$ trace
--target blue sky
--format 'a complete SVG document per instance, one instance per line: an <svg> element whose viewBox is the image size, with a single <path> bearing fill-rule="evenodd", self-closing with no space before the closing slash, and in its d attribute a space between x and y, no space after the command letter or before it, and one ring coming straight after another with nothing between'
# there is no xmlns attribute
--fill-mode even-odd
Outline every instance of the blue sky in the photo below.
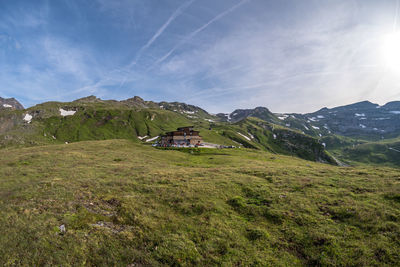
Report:
<svg viewBox="0 0 400 267"><path fill-rule="evenodd" d="M15 97L27 106L51 100L68 101L90 95L95 95L104 99L125 99L137 95L147 100L162 101L180 101L200 106L211 112L230 112L234 109L264 106L275 112L310 112L325 106L331 107L363 100L368 100L382 104L389 101L400 100L400 63L388 65L388 52L384 50L386 37L397 31L399 4L396 0L227 0L36 0L0 0L0 97Z"/></svg>

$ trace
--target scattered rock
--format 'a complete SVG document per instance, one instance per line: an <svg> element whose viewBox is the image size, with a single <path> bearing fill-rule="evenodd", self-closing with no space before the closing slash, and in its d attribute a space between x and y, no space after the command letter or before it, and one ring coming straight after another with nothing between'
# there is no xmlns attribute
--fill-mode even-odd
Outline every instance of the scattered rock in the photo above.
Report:
<svg viewBox="0 0 400 267"><path fill-rule="evenodd" d="M66 228L64 224L60 226L59 227L61 235L62 234L66 233Z"/></svg>

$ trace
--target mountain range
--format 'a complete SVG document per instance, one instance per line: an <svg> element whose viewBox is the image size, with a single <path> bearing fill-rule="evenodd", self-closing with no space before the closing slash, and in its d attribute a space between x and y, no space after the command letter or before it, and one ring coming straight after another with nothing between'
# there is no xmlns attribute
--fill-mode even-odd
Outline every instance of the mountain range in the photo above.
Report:
<svg viewBox="0 0 400 267"><path fill-rule="evenodd" d="M199 107L179 102L160 102L146 101L137 96L123 101L103 100L94 96L90 96L70 102L47 102L25 109L17 100L0 98L0 147L36 145L51 143L66 143L86 140L127 139L147 143L155 141L162 133L187 125L193 125L200 130L205 142L266 150L276 153L296 156L310 160L342 165L369 163L400 166L400 101L392 102L382 106L366 101L334 108L323 108L313 113L304 114L290 113L273 113L265 107L259 107L252 109L238 109L229 114L211 114Z"/></svg>

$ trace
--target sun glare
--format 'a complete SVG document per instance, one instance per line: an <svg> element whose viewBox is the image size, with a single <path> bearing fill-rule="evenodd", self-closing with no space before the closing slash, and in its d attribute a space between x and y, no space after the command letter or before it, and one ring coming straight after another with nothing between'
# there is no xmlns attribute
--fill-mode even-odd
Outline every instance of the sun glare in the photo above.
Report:
<svg viewBox="0 0 400 267"><path fill-rule="evenodd" d="M386 66L391 69L398 71L400 71L400 32L395 32L397 33L392 33L385 36L383 45L382 49L385 61Z"/></svg>

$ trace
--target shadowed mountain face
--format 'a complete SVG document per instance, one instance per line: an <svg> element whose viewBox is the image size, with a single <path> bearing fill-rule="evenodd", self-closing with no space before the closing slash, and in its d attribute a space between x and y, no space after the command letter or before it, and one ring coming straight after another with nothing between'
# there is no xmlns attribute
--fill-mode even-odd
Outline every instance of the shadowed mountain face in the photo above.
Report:
<svg viewBox="0 0 400 267"><path fill-rule="evenodd" d="M0 109L6 109L19 110L23 110L24 108L16 99L12 98L7 99L0 97Z"/></svg>
<svg viewBox="0 0 400 267"><path fill-rule="evenodd" d="M332 109L324 108L316 112L307 114L285 114L282 119L287 123L299 126L298 128L306 132L311 131L321 135L336 134L349 137L371 140L378 140L398 137L400 134L400 102L391 102L381 106L365 101L349 105L333 108Z"/></svg>
<svg viewBox="0 0 400 267"><path fill-rule="evenodd" d="M394 138L400 135L400 101L390 102L383 106L379 106L368 101L365 101L349 105L333 108L332 109L324 108L316 112L307 114L273 114L266 108L262 107L258 107L254 109L236 110L229 114L217 113L217 117L222 121L235 123L249 117L254 117L289 128L298 130L306 134L316 137L322 137L334 134L355 138L371 140L379 140L383 139Z"/></svg>

